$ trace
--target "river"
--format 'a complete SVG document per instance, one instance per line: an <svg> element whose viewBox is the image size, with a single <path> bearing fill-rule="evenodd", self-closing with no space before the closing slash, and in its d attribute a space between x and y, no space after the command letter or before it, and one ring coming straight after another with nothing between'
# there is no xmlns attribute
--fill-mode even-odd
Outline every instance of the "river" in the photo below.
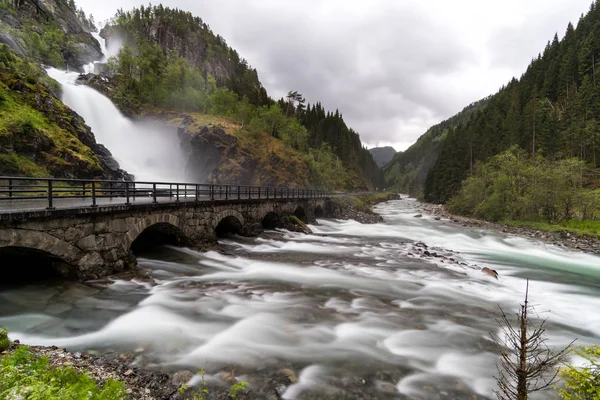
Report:
<svg viewBox="0 0 600 400"><path fill-rule="evenodd" d="M140 265L152 270L158 284L120 280L81 284L48 282L0 289L0 324L8 327L13 336L28 344L55 345L75 350L118 350L137 351L165 369L205 369L209 380L224 368L236 365L240 375L271 368L288 368L298 373L298 382L287 387L282 398L354 398L350 391L360 390L373 398L482 399L493 398L496 356L489 332L498 330L499 306L514 315L524 294L527 277L530 281L530 298L541 318L546 318L550 345L564 346L577 337L577 344L600 343L600 259L592 255L571 251L530 240L467 228L445 220L437 221L431 216L415 217L420 203L406 198L377 205L376 209L386 222L367 226L353 221L319 220L312 235L282 232L257 238L231 238L221 241L225 251L200 253L184 248L161 247L139 257ZM481 266L498 270L498 281L480 272ZM423 257L419 241L439 257ZM552 391L536 398L556 398Z"/></svg>

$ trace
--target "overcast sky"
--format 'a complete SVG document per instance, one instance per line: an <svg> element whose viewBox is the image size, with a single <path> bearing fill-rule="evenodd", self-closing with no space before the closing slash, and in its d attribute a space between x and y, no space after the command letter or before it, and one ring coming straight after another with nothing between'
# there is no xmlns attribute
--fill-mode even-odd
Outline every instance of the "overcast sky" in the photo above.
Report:
<svg viewBox="0 0 600 400"><path fill-rule="evenodd" d="M391 145L398 150L404 150L431 126L453 115L470 103L495 92L514 76L520 77L533 57L541 51L556 32L562 37L569 21L576 24L581 14L588 11L591 0L322 0L162 0L163 5L187 10L200 17L258 70L260 80L272 97L279 98L290 90L300 91L310 103L320 101L326 108L342 112L347 123L359 133L364 144L369 147ZM128 9L145 3L135 0L77 0L77 4L100 21L113 16L117 8Z"/></svg>

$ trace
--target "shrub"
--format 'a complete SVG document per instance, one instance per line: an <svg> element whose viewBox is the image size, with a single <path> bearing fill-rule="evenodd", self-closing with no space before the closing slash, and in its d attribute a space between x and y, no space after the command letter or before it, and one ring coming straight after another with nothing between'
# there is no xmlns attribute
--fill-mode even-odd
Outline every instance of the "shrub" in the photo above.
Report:
<svg viewBox="0 0 600 400"><path fill-rule="evenodd" d="M11 342L9 338L8 337L8 333L6 329L2 327L0 327L0 352L4 351L10 347Z"/></svg>
<svg viewBox="0 0 600 400"><path fill-rule="evenodd" d="M99 400L118 400L126 398L126 392L123 383L110 379L100 388L96 382L86 374L80 374L70 367L54 368L50 367L48 359L44 357L37 357L31 353L28 347L20 346L11 354L0 359L0 398L19 398L57 400L76 400L80 399Z"/></svg>
<svg viewBox="0 0 600 400"><path fill-rule="evenodd" d="M561 376L565 382L565 388L559 391L560 396L564 399L571 400L592 400L600 398L600 346L595 345L591 347L582 347L575 350L578 355L585 359L587 362L583 367L575 367L571 365L561 371Z"/></svg>

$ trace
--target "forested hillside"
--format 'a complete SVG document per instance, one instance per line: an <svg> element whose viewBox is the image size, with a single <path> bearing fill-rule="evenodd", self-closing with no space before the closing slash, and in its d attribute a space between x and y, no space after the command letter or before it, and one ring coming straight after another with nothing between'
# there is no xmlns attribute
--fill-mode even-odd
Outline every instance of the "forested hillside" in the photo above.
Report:
<svg viewBox="0 0 600 400"><path fill-rule="evenodd" d="M481 110L487 105L489 98L473 103L466 107L460 112L452 117L432 127L424 134L410 147L405 151L397 154L384 168L386 185L396 191L409 194L415 197L422 197L424 189L426 178L429 171L434 164L438 157L441 145L448 135L448 133L458 125L466 123L473 114Z"/></svg>
<svg viewBox="0 0 600 400"><path fill-rule="evenodd" d="M258 78L256 70L252 68L199 18L187 12L160 6L139 7L129 12L119 11L110 26L103 29L100 34L108 40L123 40L125 45L117 56L109 61L105 69L114 84L115 90L105 92L122 109L130 115L154 109L211 115L236 123L240 132L255 138L253 147L275 148L261 138L262 131L299 153L311 172L309 182L314 185L333 188L357 188L382 187L383 175L370 154L362 145L358 133L348 128L339 112L328 112L318 103L311 107L298 91L290 91L287 97L276 101L268 97Z"/></svg>
<svg viewBox="0 0 600 400"><path fill-rule="evenodd" d="M600 97L600 86L597 61L600 51L600 5L595 1L587 14L580 19L576 29L569 23L562 41L556 36L547 45L543 52L534 59L520 79L513 79L489 100L489 104L468 121L449 131L440 148L440 154L428 175L425 187L425 199L434 202L446 202L458 192L464 179L475 170L478 162L484 162L516 145L529 153L535 153L551 163L562 159L575 158L583 162L580 172L582 186L596 184L596 169L600 161L598 156Z"/></svg>

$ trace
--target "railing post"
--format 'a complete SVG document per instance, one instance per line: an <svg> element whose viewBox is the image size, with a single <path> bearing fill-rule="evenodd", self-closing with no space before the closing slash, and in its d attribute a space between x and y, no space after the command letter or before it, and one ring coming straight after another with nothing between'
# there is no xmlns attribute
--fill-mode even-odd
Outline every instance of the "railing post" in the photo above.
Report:
<svg viewBox="0 0 600 400"><path fill-rule="evenodd" d="M130 182L125 181L125 186L126 204L129 205L130 203L129 184L129 183Z"/></svg>
<svg viewBox="0 0 600 400"><path fill-rule="evenodd" d="M82 197L85 198L86 196L86 183L84 183L86 182L82 183Z"/></svg>
<svg viewBox="0 0 600 400"><path fill-rule="evenodd" d="M53 204L53 182L52 180L48 180L47 183L48 191L47 189L48 199L48 205L47 209L50 210L54 209Z"/></svg>
<svg viewBox="0 0 600 400"><path fill-rule="evenodd" d="M238 184L237 189L237 196L238 200L241 199L240 191L240 187Z"/></svg>
<svg viewBox="0 0 600 400"><path fill-rule="evenodd" d="M259 185L258 190L258 199L262 198L261 197L261 188Z"/></svg>
<svg viewBox="0 0 600 400"><path fill-rule="evenodd" d="M96 196L96 186L95 181L92 181L91 196L92 194L92 203L91 207L97 207Z"/></svg>
<svg viewBox="0 0 600 400"><path fill-rule="evenodd" d="M211 200L215 201L214 200L214 185L211 184L210 189L210 196Z"/></svg>
<svg viewBox="0 0 600 400"><path fill-rule="evenodd" d="M113 186L112 182L109 182L109 199L111 199L112 201L113 195L112 196L113 191Z"/></svg>
<svg viewBox="0 0 600 400"><path fill-rule="evenodd" d="M195 201L198 202L199 200L199 186L197 183L195 186Z"/></svg>
<svg viewBox="0 0 600 400"><path fill-rule="evenodd" d="M179 184L176 184L176 202L179 202Z"/></svg>
<svg viewBox="0 0 600 400"><path fill-rule="evenodd" d="M153 183L153 203L157 203L157 198L156 183Z"/></svg>
<svg viewBox="0 0 600 400"><path fill-rule="evenodd" d="M229 196L229 185L225 186L225 199L228 200Z"/></svg>
<svg viewBox="0 0 600 400"><path fill-rule="evenodd" d="M275 187L274 190L274 199L277 199L277 187Z"/></svg>
<svg viewBox="0 0 600 400"><path fill-rule="evenodd" d="M266 199L269 199L269 188L267 185L266 190Z"/></svg>
<svg viewBox="0 0 600 400"><path fill-rule="evenodd" d="M12 189L13 188L12 185L12 179L9 179L8 181L9 197L10 198L14 197L13 196Z"/></svg>

